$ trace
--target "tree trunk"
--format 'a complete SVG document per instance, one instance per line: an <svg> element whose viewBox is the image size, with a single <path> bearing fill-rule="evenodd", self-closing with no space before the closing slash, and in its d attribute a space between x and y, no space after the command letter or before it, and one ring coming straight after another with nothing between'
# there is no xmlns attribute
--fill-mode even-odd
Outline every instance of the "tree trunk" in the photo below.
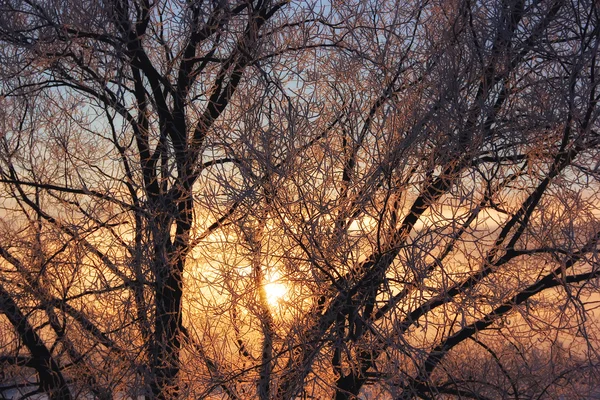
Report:
<svg viewBox="0 0 600 400"><path fill-rule="evenodd" d="M152 384L152 394L155 399L172 399L177 398L179 393L178 376L180 367L179 362L181 343L180 335L182 323L181 301L182 297L182 275L186 257L175 252L169 236L169 229L160 229L160 235L155 242L155 262L156 284L155 305L156 309L153 369L154 380Z"/></svg>
<svg viewBox="0 0 600 400"><path fill-rule="evenodd" d="M29 366L35 369L38 375L40 389L46 393L51 400L71 400L72 398L66 382L62 374L59 366L52 356L50 352L13 299L1 284L0 287L0 310L8 319L15 329L19 338L27 348L31 355L31 360Z"/></svg>

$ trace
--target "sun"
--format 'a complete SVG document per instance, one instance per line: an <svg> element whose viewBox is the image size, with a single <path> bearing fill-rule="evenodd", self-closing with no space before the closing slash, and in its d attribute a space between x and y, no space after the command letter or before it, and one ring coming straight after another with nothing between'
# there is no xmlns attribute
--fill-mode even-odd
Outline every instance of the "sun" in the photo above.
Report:
<svg viewBox="0 0 600 400"><path fill-rule="evenodd" d="M279 281L279 277L274 275L264 287L267 296L267 300L271 306L277 306L285 297L288 291L287 286Z"/></svg>

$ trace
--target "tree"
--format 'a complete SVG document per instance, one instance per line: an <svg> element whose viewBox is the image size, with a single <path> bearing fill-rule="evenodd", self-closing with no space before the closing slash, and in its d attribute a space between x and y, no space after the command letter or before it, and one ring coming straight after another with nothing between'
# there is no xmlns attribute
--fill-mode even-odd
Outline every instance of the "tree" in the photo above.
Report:
<svg viewBox="0 0 600 400"><path fill-rule="evenodd" d="M396 398L540 398L591 394L598 382L598 321L594 314L599 270L600 212L597 65L600 23L596 2L557 0L356 1L326 2L109 0L105 1L3 0L0 4L2 135L0 158L3 207L0 282L0 310L7 333L0 340L0 361L14 378L10 387L44 392L51 398L138 396L157 398L355 398L360 395ZM275 284L288 289L278 301L270 295ZM472 368L475 360L485 366L485 375Z"/></svg>

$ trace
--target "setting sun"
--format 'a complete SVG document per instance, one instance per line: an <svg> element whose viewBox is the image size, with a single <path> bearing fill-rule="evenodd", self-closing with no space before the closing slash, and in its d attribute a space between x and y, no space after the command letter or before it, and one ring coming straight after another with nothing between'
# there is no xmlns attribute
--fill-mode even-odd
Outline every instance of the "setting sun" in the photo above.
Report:
<svg viewBox="0 0 600 400"><path fill-rule="evenodd" d="M284 298L287 293L288 289L286 285L278 281L278 279L273 279L265 285L265 291L267 296L267 300L271 306L276 306Z"/></svg>

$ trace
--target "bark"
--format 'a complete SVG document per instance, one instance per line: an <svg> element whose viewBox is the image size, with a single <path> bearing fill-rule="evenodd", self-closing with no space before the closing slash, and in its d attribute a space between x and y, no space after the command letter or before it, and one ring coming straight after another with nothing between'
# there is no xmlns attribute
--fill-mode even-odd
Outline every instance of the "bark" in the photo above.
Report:
<svg viewBox="0 0 600 400"><path fill-rule="evenodd" d="M27 348L31 355L28 365L36 370L39 380L39 385L40 389L47 394L51 400L70 400L72 397L60 367L38 334L29 322L27 318L11 296L4 287L0 284L0 310L7 318L13 326L19 338Z"/></svg>

